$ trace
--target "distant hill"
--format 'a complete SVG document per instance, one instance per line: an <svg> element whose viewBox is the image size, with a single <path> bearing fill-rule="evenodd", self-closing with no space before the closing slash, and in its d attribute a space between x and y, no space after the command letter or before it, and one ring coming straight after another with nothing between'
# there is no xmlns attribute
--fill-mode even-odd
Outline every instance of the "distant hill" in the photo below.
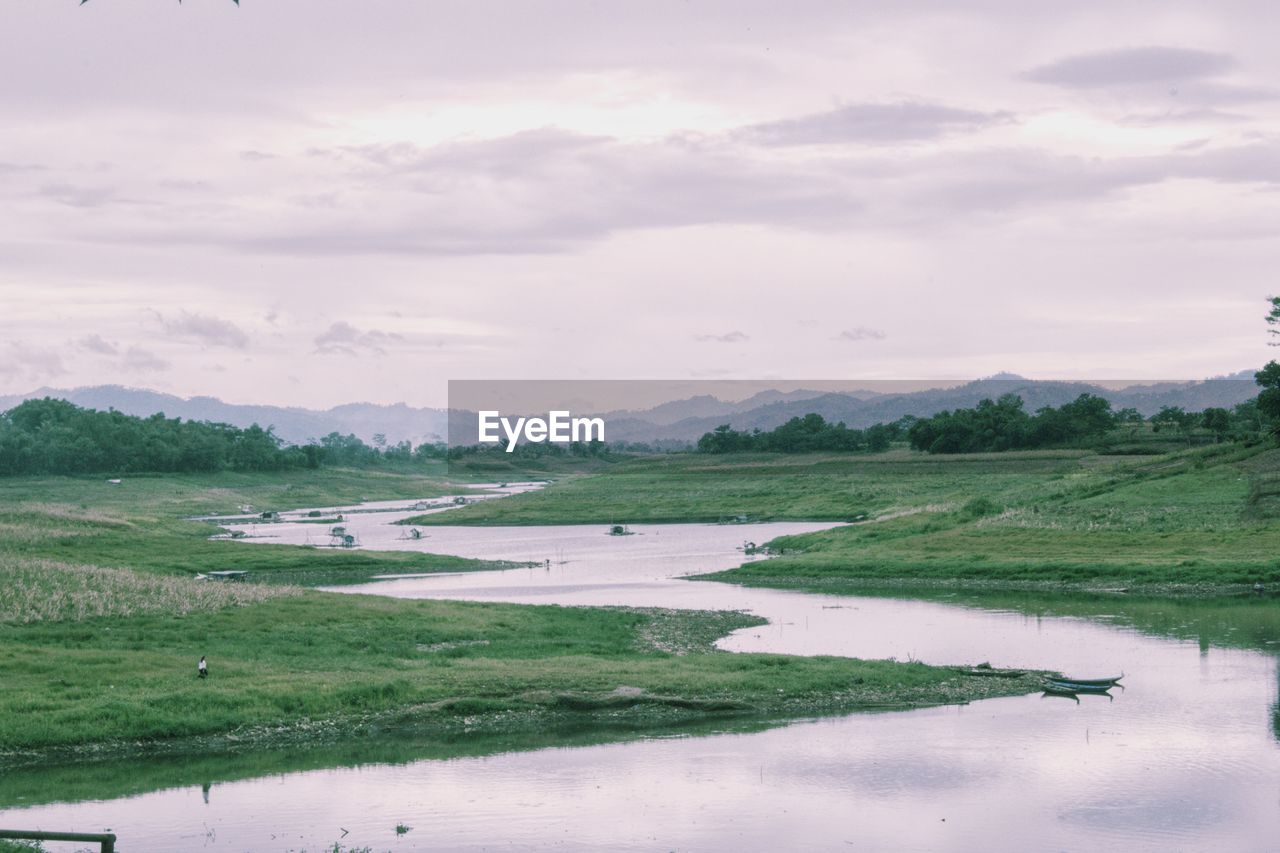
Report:
<svg viewBox="0 0 1280 853"><path fill-rule="evenodd" d="M1133 407L1147 417L1170 405L1196 412L1212 406L1229 408L1258 394L1250 370L1235 374L1206 380L1150 383L1110 389L1086 382L1031 380L1007 373L954 386L891 394L862 390L842 394L800 389L792 392L765 391L740 401L724 401L708 394L666 402L645 410L605 412L608 440L678 446L693 442L724 422L739 430L771 430L792 418L815 412L832 422L843 422L854 429L897 420L906 415L928 417L942 410L973 407L982 399L1018 393L1028 411L1060 405L1086 393L1104 396L1116 409ZM380 432L393 444L406 439L416 443L445 440L450 418L446 410L365 403L346 404L325 410L232 404L210 397L184 398L152 391L114 386L97 386L65 390L42 388L28 394L0 398L0 412L32 397L55 396L92 409L114 408L127 414L145 416L160 412L170 417L230 423L236 426L271 425L284 440L297 444L334 432L353 433L367 442ZM471 435L460 443L474 443L475 413L453 412L454 437Z"/></svg>
<svg viewBox="0 0 1280 853"><path fill-rule="evenodd" d="M799 389L788 392L766 390L739 401L725 401L708 394L700 395L684 399L666 402L646 410L619 410L603 414L606 419L635 419L649 424L667 425L691 418L723 416L753 410L765 405L782 402L807 400L822 396L826 392ZM877 396L874 392L857 392L858 395Z"/></svg>
<svg viewBox="0 0 1280 853"><path fill-rule="evenodd" d="M797 400L784 400L737 412L688 418L665 424L649 423L641 412L609 421L609 441L692 441L725 422L737 430L772 429L794 417L816 412L829 421L846 423L851 428L863 428L908 416L927 417L944 410L972 407L982 400L1012 393L1021 397L1027 411L1064 404L1087 392L1109 399L1115 409L1131 407L1148 417L1166 406L1177 406L1193 412L1216 406L1228 408L1256 396L1259 391L1249 371L1248 377L1134 385L1115 390L1084 382L1030 380L1005 374L952 387L867 397L830 393Z"/></svg>
<svg viewBox="0 0 1280 853"><path fill-rule="evenodd" d="M170 417L226 423L243 428L255 423L263 427L274 426L277 435L291 443L303 443L335 431L344 434L352 433L369 443L376 433L383 433L391 444L406 440L417 443L445 440L446 416L443 410L411 407L404 404L387 405L352 403L321 411L302 408L233 404L211 397L185 398L148 390L107 385L70 389L41 388L27 394L0 397L0 411L5 411L26 399L48 397L64 399L83 407L102 410L113 409L130 415L147 416L161 412Z"/></svg>

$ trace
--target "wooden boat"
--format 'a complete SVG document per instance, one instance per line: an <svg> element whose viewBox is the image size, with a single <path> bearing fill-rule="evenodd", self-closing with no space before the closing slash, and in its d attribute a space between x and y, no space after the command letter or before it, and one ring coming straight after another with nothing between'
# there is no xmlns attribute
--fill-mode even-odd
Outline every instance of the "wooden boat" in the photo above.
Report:
<svg viewBox="0 0 1280 853"><path fill-rule="evenodd" d="M1048 676L1046 680L1077 685L1098 686L1113 686L1119 682L1125 677L1123 673L1119 676L1109 678L1093 679L1089 679L1069 677L1058 677Z"/></svg>
<svg viewBox="0 0 1280 853"><path fill-rule="evenodd" d="M1112 678L1094 679L1081 679L1064 677L1060 678L1048 677L1044 678L1044 686L1048 689L1070 692L1101 692L1116 686L1123 677L1123 675Z"/></svg>

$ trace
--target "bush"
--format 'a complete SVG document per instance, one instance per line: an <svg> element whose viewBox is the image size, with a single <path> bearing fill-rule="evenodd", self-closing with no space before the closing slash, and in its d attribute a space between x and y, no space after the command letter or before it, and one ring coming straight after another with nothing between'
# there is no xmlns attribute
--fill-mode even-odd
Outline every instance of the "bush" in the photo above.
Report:
<svg viewBox="0 0 1280 853"><path fill-rule="evenodd" d="M961 510L961 514L967 517L975 519L999 514L1005 508L986 497L976 497L965 503Z"/></svg>

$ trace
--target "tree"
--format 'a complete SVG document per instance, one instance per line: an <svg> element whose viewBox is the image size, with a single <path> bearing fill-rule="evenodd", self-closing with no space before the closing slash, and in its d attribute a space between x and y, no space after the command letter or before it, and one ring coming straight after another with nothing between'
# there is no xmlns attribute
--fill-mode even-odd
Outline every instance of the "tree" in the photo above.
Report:
<svg viewBox="0 0 1280 853"><path fill-rule="evenodd" d="M1212 407L1204 410L1202 414L1202 426L1214 433L1217 442L1222 442L1231 426L1231 413L1224 408Z"/></svg>
<svg viewBox="0 0 1280 853"><path fill-rule="evenodd" d="M1190 445L1190 432L1196 421L1194 414L1189 413L1180 407L1172 406L1166 406L1150 419L1156 433L1166 429L1181 432Z"/></svg>
<svg viewBox="0 0 1280 853"><path fill-rule="evenodd" d="M865 436L867 443L867 449L872 452L880 452L888 449L894 436L892 426L883 424L877 424L868 428L865 432Z"/></svg>
<svg viewBox="0 0 1280 853"><path fill-rule="evenodd" d="M307 456L295 448L284 448L272 430L254 425L244 429L225 424L166 418L162 412L143 418L112 411L99 411L81 408L64 400L46 398L29 400L0 415L0 474L57 474L214 471L230 469L253 471L277 470L306 464Z"/></svg>
<svg viewBox="0 0 1280 853"><path fill-rule="evenodd" d="M1111 410L1110 402L1104 398L1089 394L1082 394L1076 399L1057 408L1047 407L1039 411L1032 430L1032 446L1073 443L1103 435L1114 427L1117 419Z"/></svg>
<svg viewBox="0 0 1280 853"><path fill-rule="evenodd" d="M1265 318L1267 323L1272 326L1280 327L1280 297L1274 296L1268 299L1272 307L1267 317ZM1270 335L1276 336L1280 336L1280 328L1272 328L1268 330ZM1280 346L1280 340L1273 342L1269 342L1269 345L1276 346Z"/></svg>
<svg viewBox="0 0 1280 853"><path fill-rule="evenodd" d="M1256 406L1259 413L1270 422L1273 434L1280 440L1280 364L1273 360L1255 374L1255 382L1263 388L1256 399Z"/></svg>
<svg viewBox="0 0 1280 853"><path fill-rule="evenodd" d="M700 452L711 453L727 453L743 449L742 442L745 434L733 430L729 424L723 424L700 437L697 443L697 448Z"/></svg>

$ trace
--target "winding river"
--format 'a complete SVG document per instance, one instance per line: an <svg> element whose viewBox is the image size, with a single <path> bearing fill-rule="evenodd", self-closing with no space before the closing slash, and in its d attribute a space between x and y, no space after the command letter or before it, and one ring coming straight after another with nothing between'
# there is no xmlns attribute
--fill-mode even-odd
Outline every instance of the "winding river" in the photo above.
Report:
<svg viewBox="0 0 1280 853"><path fill-rule="evenodd" d="M1180 602L1132 601L1126 598L833 596L749 588L680 578L743 563L742 544L831 524L635 525L628 536L609 536L604 526L424 527L418 540L392 522L420 512L400 501L347 510L345 524L362 546L539 563L535 568L397 578L333 590L396 596L575 605L615 605L748 610L770 620L721 640L725 649L1043 668L1090 676L1125 672L1124 689L1075 701L1036 694L958 706L778 723L714 723L658 733L567 732L478 743L387 744L321 753L113 767L110 773L139 775L138 788L103 800L85 798L83 781L64 770L30 771L0 786L0 825L118 832L121 850L320 850L340 844L377 850L439 849L688 850L1275 850L1280 831L1280 710L1277 706L1280 609L1274 601ZM271 525L226 523L254 541L312 543L324 532L298 511Z"/></svg>

